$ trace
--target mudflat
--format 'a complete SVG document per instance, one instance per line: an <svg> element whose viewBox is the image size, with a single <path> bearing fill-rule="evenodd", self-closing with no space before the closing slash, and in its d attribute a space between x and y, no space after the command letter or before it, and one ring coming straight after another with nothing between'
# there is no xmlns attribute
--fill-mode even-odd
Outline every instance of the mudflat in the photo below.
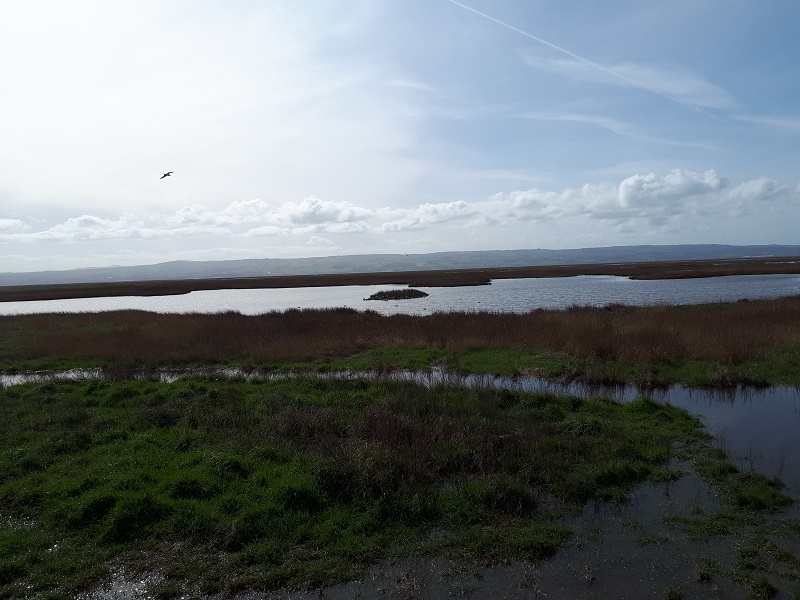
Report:
<svg viewBox="0 0 800 600"><path fill-rule="evenodd" d="M608 275L629 277L635 279L670 279L769 274L800 274L800 257L771 257L763 258L589 264L412 271L222 278L171 280L159 280L68 284L0 286L0 302L119 296L146 296L183 294L198 290L283 288L359 285L400 285L434 287L487 285L494 279L561 277L584 275Z"/></svg>

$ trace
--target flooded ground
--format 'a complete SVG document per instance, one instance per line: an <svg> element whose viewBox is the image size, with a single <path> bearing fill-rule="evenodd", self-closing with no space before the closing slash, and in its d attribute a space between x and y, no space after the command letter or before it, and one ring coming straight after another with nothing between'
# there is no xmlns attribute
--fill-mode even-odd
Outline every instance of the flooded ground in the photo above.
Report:
<svg viewBox="0 0 800 600"><path fill-rule="evenodd" d="M583 512L565 523L575 532L569 546L545 563L496 565L464 564L436 557L422 557L371 567L361 580L312 592L247 593L236 596L236 600L390 598L438 599L451 598L571 598L580 599L639 598L800 598L800 503L764 519L727 521L719 491L696 475L689 464L677 462L669 466L685 473L677 481L639 486L624 505L590 503ZM675 386L650 393L655 399L677 405L702 418L716 445L727 451L739 469L782 479L794 500L800 500L800 390L792 388L701 390ZM577 384L558 384L532 377L504 378L462 375L439 370L385 374L365 373L336 373L333 377L392 377L415 380L427 385L440 384L503 387L508 389L609 397L623 402L637 397L645 391L630 387L588 387ZM138 578L121 572L116 578L83 597L87 600L151 598L159 580L158 573ZM56 373L17 373L0 376L3 386L48 378L92 378L121 375L91 370ZM125 374L169 381L198 372L167 371ZM283 377L292 375L258 372L218 371L217 376ZM184 597L201 597L188 592Z"/></svg>
<svg viewBox="0 0 800 600"><path fill-rule="evenodd" d="M642 395L683 408L702 419L709 433L714 436L719 447L727 451L741 470L750 470L781 479L796 500L800 500L800 389L786 386L759 388L734 387L722 389L702 389L671 385L668 389L647 390L632 386L588 386L578 382L560 383L536 377L497 377L486 375L466 375L439 369L382 373L366 372L306 373L267 372L256 370L242 371L234 369L210 370L179 369L106 371L99 369L76 369L58 372L32 372L0 373L0 387L53 379L136 378L152 378L167 382L191 375L230 377L267 378L309 375L344 378L373 378L378 377L411 380L428 386L441 384L470 387L487 387L585 397L607 397L620 402L630 401Z"/></svg>
<svg viewBox="0 0 800 600"><path fill-rule="evenodd" d="M551 599L597 600L644 599L708 599L797 598L800 588L782 556L800 557L799 530L791 540L782 532L788 525L796 524L800 511L793 508L773 516L768 526L743 525L731 533L698 540L691 533L669 524L674 520L712 516L722 505L715 489L690 472L680 480L670 483L640 485L625 506L589 503L581 515L567 522L575 533L569 546L547 562L488 565L459 562L438 557L421 557L376 565L357 581L312 591L247 592L233 596L234 600L333 600L372 599L443 600L462 597L476 600ZM122 574L93 593L82 596L83 600L149 599L159 576L127 578ZM209 597L188 593L177 597L222 600L222 596Z"/></svg>

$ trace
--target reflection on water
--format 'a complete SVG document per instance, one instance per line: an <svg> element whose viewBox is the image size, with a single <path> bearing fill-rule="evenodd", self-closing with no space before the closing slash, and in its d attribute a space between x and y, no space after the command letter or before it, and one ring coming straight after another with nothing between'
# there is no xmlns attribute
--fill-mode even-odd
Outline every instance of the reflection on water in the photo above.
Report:
<svg viewBox="0 0 800 600"><path fill-rule="evenodd" d="M297 308L320 308L347 307L359 310L373 310L382 314L428 314L438 311L473 311L526 312L534 309L563 308L573 305L609 305L691 304L800 295L800 275L755 275L676 280L632 280L623 277L605 276L493 280L492 285L448 288L419 288L430 295L424 298L390 301L364 301L367 297L379 291L401 288L405 286L354 286L196 291L184 295L168 296L100 298L0 303L0 314L25 314L51 312L93 312L130 309L167 313L215 313L229 311L253 314Z"/></svg>
<svg viewBox="0 0 800 600"><path fill-rule="evenodd" d="M380 378L414 381L427 386L448 385L476 388L491 388L590 397L602 396L624 403L643 395L683 408L702 419L706 427L742 470L753 470L782 480L793 497L800 500L800 389L782 386L759 389L741 387L709 390L677 386L656 390L647 390L631 386L591 386L577 382L561 383L535 377L498 377L491 375L464 374L440 369L380 373L351 371L320 375L315 373L278 373L255 370L243 371L234 369L214 370L167 369L142 371L130 370L75 369L59 372L0 373L0 385L5 387L18 384L56 379L156 379L167 382L194 375L210 375L222 377L273 378L306 375L351 379Z"/></svg>

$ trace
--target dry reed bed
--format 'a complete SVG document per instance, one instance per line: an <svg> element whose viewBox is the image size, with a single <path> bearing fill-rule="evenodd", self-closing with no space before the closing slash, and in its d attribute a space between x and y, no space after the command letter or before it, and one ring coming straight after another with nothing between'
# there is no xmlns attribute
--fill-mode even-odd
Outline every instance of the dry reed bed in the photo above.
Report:
<svg viewBox="0 0 800 600"><path fill-rule="evenodd" d="M800 346L800 296L780 299L686 306L622 307L575 307L564 310L538 310L525 314L485 313L437 313L429 316L385 315L348 309L292 310L247 317L238 313L174 315L132 311L97 313L0 316L0 358L8 362L41 358L88 359L127 364L149 364L192 361L295 361L348 355L371 348L431 348L458 351L480 348L495 348L561 352L584 358L618 359L642 364L692 359L736 363L749 360L768 360L771 352Z"/></svg>

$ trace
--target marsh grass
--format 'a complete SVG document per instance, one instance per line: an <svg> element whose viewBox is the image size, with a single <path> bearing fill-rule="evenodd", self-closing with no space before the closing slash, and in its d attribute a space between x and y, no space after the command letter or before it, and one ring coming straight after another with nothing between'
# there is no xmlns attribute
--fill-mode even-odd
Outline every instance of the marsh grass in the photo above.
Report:
<svg viewBox="0 0 800 600"><path fill-rule="evenodd" d="M3 389L4 422L0 437L0 594L4 597L69 596L107 576L111 564L165 574L160 589L166 594L191 582L200 593L318 586L351 578L379 559L433 553L486 562L544 559L553 554L570 536L557 519L593 498L623 501L633 485L661 474L674 444L704 444L702 426L680 409L643 399L622 406L609 401L503 391L430 388L399 382L298 379L264 381L189 379L169 384L147 381L55 381Z"/></svg>
<svg viewBox="0 0 800 600"><path fill-rule="evenodd" d="M129 311L89 314L49 314L0 317L0 365L4 370L77 366L229 365L290 368L296 366L316 368L417 368L441 361L474 372L508 375L528 373L600 383L630 382L656 386L675 382L723 387L741 384L800 384L800 297L771 300L689 306L622 307L574 307L564 310L537 310L527 314L481 313L437 313L429 316L385 315L348 309L291 310L248 317L237 313L176 315Z"/></svg>

